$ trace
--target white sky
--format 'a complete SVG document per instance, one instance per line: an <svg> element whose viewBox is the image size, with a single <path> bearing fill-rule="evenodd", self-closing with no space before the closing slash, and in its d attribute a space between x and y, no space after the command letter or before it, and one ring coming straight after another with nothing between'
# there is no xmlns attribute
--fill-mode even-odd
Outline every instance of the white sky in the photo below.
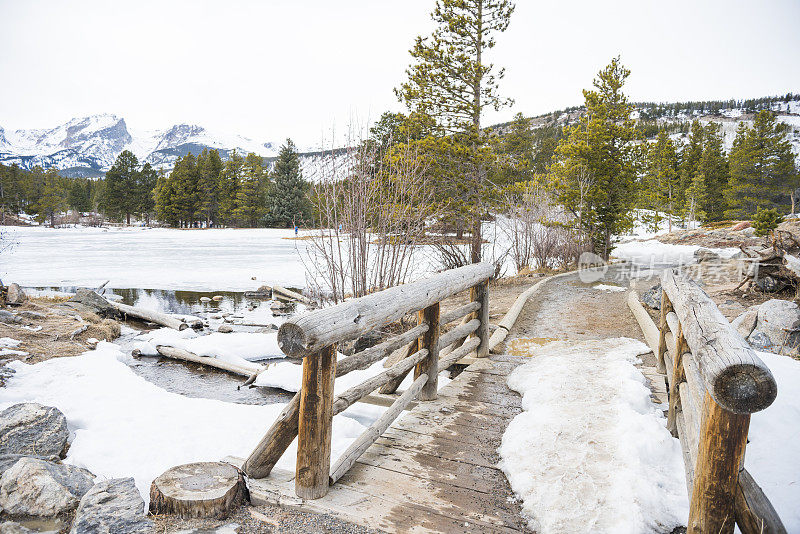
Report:
<svg viewBox="0 0 800 534"><path fill-rule="evenodd" d="M0 124L8 129L51 127L77 116L108 112L124 117L131 129L164 128L179 122L197 123L215 131L243 134L260 141L280 141L289 135L301 146L318 145L334 128L341 133L350 122L361 123L377 118L384 109L402 110L392 91L403 79L414 37L432 30L429 15L435 0L354 0L120 1L0 0ZM594 74L617 53L633 72L626 89L632 100L669 101L751 97L800 91L800 0L604 0L519 0L509 30L501 35L489 59L507 68L502 93L517 100L513 108L486 116L485 124L506 120L519 110L528 116L582 103L581 89L589 87Z"/></svg>

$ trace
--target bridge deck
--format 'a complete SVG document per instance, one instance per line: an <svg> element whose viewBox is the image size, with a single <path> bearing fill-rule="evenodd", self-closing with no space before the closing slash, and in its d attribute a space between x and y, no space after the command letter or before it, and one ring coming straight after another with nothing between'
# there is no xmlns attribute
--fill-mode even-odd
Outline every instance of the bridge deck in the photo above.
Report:
<svg viewBox="0 0 800 534"><path fill-rule="evenodd" d="M391 532L528 532L527 528L504 474L496 467L499 460L497 450L508 422L521 410L519 395L506 387L506 376L523 361L523 357L493 355L471 365L449 384L441 389L439 400L420 403L397 420L377 442L369 448L348 473L332 487L325 498L303 502L294 494L294 472L276 470L266 479L249 481L251 501L301 507L306 511L329 514L351 522Z"/></svg>

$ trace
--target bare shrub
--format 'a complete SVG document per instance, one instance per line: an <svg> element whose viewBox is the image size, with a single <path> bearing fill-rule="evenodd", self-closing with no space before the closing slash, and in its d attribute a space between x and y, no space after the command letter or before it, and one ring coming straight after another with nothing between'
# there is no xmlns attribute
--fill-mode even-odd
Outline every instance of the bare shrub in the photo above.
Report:
<svg viewBox="0 0 800 534"><path fill-rule="evenodd" d="M425 182L425 170L423 161L408 143L395 145L388 149L367 140L356 144L344 154L330 154L319 159L311 195L318 227L307 245L305 263L309 285L316 294L327 294L336 303L349 296L357 297L404 283L412 272L414 251L425 235L425 221L432 216L433 191Z"/></svg>

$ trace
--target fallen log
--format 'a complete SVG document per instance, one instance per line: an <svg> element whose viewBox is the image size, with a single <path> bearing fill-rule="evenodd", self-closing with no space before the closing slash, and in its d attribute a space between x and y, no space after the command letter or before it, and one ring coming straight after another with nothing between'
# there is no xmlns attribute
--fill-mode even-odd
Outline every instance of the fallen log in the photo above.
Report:
<svg viewBox="0 0 800 534"><path fill-rule="evenodd" d="M312 301L303 295L294 291L290 290L278 285L273 285L272 289L273 293L277 293L277 294L289 299L298 301L308 305L312 304Z"/></svg>
<svg viewBox="0 0 800 534"><path fill-rule="evenodd" d="M189 324L169 315L124 304L113 301L107 301L109 305L118 311L123 314L167 327L175 329L179 331L189 327Z"/></svg>
<svg viewBox="0 0 800 534"><path fill-rule="evenodd" d="M267 369L267 367L253 362L246 366L207 356L201 356L183 349L169 346L160 345L155 348L159 354L166 357L196 363L223 370L249 378Z"/></svg>

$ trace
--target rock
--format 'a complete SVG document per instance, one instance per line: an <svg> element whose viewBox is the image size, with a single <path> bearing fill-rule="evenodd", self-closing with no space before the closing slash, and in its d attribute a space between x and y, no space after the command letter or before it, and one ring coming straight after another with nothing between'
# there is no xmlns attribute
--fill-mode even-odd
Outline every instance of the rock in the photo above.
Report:
<svg viewBox="0 0 800 534"><path fill-rule="evenodd" d="M27 296L20 286L16 283L13 283L8 286L7 290L6 303L10 305L21 305L27 300Z"/></svg>
<svg viewBox="0 0 800 534"><path fill-rule="evenodd" d="M200 302L211 302L212 299L210 297L204 296L199 298Z"/></svg>
<svg viewBox="0 0 800 534"><path fill-rule="evenodd" d="M14 405L0 413L0 454L14 454L44 456L61 456L65 451L69 435L65 416L55 407L46 407L36 403L23 403Z"/></svg>
<svg viewBox="0 0 800 534"><path fill-rule="evenodd" d="M757 350L766 351L770 351L773 345L769 337L765 333L755 330L749 336L747 340L751 347Z"/></svg>
<svg viewBox="0 0 800 534"><path fill-rule="evenodd" d="M145 517L145 504L137 489L133 478L119 478L100 482L94 486L81 498L72 527L69 534L110 534L123 533L130 534L151 532L153 528L153 522Z"/></svg>
<svg viewBox="0 0 800 534"><path fill-rule="evenodd" d="M65 304L69 305L71 303L79 304L87 308L98 315L104 317L117 317L120 313L109 304L106 300L91 289L83 288L79 288L74 296L68 300Z"/></svg>
<svg viewBox="0 0 800 534"><path fill-rule="evenodd" d="M270 305L270 309L273 310L282 310L287 307L287 304L283 302L279 301L275 301Z"/></svg>
<svg viewBox="0 0 800 534"><path fill-rule="evenodd" d="M751 221L743 221L738 223L731 228L732 231L738 231L743 230L749 228L751 228L752 224Z"/></svg>
<svg viewBox="0 0 800 534"><path fill-rule="evenodd" d="M52 462L56 463L60 462L60 458L57 456L39 456L19 454L0 454L0 476L8 469L14 465L18 460L24 457L30 457Z"/></svg>
<svg viewBox="0 0 800 534"><path fill-rule="evenodd" d="M93 475L87 470L70 465L56 464L35 458L25 457L19 460L0 477L0 504L6 513L13 515L54 516L75 509L81 499L93 485Z"/></svg>
<svg viewBox="0 0 800 534"><path fill-rule="evenodd" d="M0 387L5 387L7 380L11 378L15 374L15 370L4 365L0 367Z"/></svg>
<svg viewBox="0 0 800 534"><path fill-rule="evenodd" d="M659 283L643 293L640 298L640 301L646 306L652 309L656 310L660 310L661 298L662 289L660 283Z"/></svg>
<svg viewBox="0 0 800 534"><path fill-rule="evenodd" d="M771 276L762 276L755 279L756 286L763 291L769 293L775 292L779 291L783 289L787 286L786 282L781 280L776 279Z"/></svg>
<svg viewBox="0 0 800 534"><path fill-rule="evenodd" d="M755 347L766 346L765 340L759 334L766 336L773 350L780 350L782 346L784 351L792 350L800 346L800 332L796 331L800 324L800 310L794 302L777 299L772 299L760 305L757 314L757 321L754 329L747 340Z"/></svg>
<svg viewBox="0 0 800 534"><path fill-rule="evenodd" d="M44 314L32 311L26 310L18 312L18 316L29 319L40 320L46 317Z"/></svg>
<svg viewBox="0 0 800 534"><path fill-rule="evenodd" d="M231 325L227 324L222 324L218 327L217 331L221 333L230 333L234 331Z"/></svg>
<svg viewBox="0 0 800 534"><path fill-rule="evenodd" d="M224 300L224 297L221 295L216 295L212 297L212 300L216 302L219 302Z"/></svg>
<svg viewBox="0 0 800 534"><path fill-rule="evenodd" d="M15 314L6 310L0 310L0 322L7 323L18 323L23 322L21 318Z"/></svg>
<svg viewBox="0 0 800 534"><path fill-rule="evenodd" d="M718 254L708 249L704 248L700 248L694 251L694 257L697 263L710 262L719 262L721 258Z"/></svg>
<svg viewBox="0 0 800 534"><path fill-rule="evenodd" d="M746 311L734 319L731 323L742 337L746 339L748 338L755 328L757 322L758 312L758 306L752 306Z"/></svg>
<svg viewBox="0 0 800 534"><path fill-rule="evenodd" d="M33 534L35 531L29 529L18 523L11 521L7 521L0 524L0 534Z"/></svg>

